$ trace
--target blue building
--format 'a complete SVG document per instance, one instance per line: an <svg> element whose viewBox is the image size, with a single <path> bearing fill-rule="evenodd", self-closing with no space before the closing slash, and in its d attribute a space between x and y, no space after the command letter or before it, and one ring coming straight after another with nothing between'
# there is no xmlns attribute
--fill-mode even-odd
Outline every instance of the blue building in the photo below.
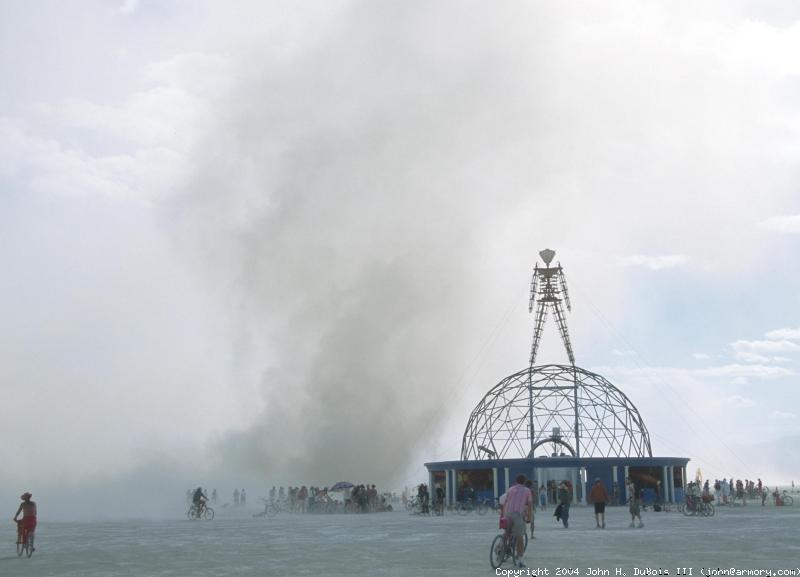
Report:
<svg viewBox="0 0 800 577"><path fill-rule="evenodd" d="M530 459L525 458L447 461L426 463L431 487L440 486L445 488L445 503L450 506L463 497L468 487L473 488L478 499L496 499L513 485L518 474L523 474L540 488L543 484L547 489L549 503L554 503L556 486L563 481L567 481L573 492L573 503L585 503L587 492L595 478L600 478L616 501L611 504L624 504L629 498L629 485L644 493L644 503L654 503L659 496L663 502L683 502L688 458L672 457L621 457L579 458L571 456L541 457Z"/></svg>

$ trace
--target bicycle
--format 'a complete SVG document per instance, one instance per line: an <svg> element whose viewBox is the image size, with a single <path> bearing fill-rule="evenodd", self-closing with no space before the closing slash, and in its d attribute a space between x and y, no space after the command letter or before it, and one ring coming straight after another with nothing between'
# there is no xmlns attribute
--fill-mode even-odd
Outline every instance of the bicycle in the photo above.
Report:
<svg viewBox="0 0 800 577"><path fill-rule="evenodd" d="M474 510L475 506L471 501L457 501L454 507L455 511L460 515L465 515L469 513Z"/></svg>
<svg viewBox="0 0 800 577"><path fill-rule="evenodd" d="M193 503L187 512L187 518L191 520L200 519L209 520L213 520L214 516L214 510L210 507L203 504L197 505Z"/></svg>
<svg viewBox="0 0 800 577"><path fill-rule="evenodd" d="M16 547L17 555L21 557L24 553L26 557L30 558L35 550L34 546L35 532L31 531L26 533L24 532L22 522L21 520L17 520L17 534Z"/></svg>
<svg viewBox="0 0 800 577"><path fill-rule="evenodd" d="M265 510L268 517L273 517L278 514L284 512L290 512L290 506L287 500L276 500L272 501L267 505Z"/></svg>
<svg viewBox="0 0 800 577"><path fill-rule="evenodd" d="M406 507L410 514L419 515L429 515L431 511L430 510L431 508L428 500L424 498L420 499L419 497L413 497L407 502Z"/></svg>
<svg viewBox="0 0 800 577"><path fill-rule="evenodd" d="M260 512L252 515L256 518L268 516L273 516L281 511L280 505L273 500L269 500L265 498L260 498L260 500L264 501L264 510Z"/></svg>
<svg viewBox="0 0 800 577"><path fill-rule="evenodd" d="M692 495L687 495L682 511L685 516L714 516L715 512L715 508L712 502Z"/></svg>
<svg viewBox="0 0 800 577"><path fill-rule="evenodd" d="M784 506L793 506L793 498L789 494L787 490L784 490L782 493L778 494L775 492L774 496L776 505L780 504Z"/></svg>
<svg viewBox="0 0 800 577"><path fill-rule="evenodd" d="M493 569L498 569L506 560L510 558L515 566L517 562L516 536L511 535L511 528L510 523L507 518L502 518L500 522L503 532L495 536L492 542L490 552L490 564ZM528 541L527 531L523 535L523 554L527 547Z"/></svg>
<svg viewBox="0 0 800 577"><path fill-rule="evenodd" d="M465 501L456 502L455 508L456 512L461 515L465 515L473 511L474 511L479 515L484 515L490 510L485 499L476 503L470 499Z"/></svg>

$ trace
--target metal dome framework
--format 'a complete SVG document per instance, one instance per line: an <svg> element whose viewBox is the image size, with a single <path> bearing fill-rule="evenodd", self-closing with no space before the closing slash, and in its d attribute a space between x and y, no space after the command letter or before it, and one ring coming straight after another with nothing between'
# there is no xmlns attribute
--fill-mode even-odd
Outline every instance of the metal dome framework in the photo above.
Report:
<svg viewBox="0 0 800 577"><path fill-rule="evenodd" d="M652 457L649 433L637 409L626 395L602 376L573 365L557 365L551 364L527 368L503 379L488 392L471 413L462 442L462 460L473 460L503 458L532 458L536 449L549 443L566 449L579 457Z"/></svg>

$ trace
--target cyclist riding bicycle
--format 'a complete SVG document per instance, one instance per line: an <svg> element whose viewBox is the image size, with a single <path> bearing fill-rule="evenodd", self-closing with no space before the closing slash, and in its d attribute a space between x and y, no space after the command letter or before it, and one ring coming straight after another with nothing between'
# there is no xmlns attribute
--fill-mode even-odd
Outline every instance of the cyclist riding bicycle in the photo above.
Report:
<svg viewBox="0 0 800 577"><path fill-rule="evenodd" d="M14 521L19 525L18 537L21 543L27 543L29 536L34 533L37 523L37 508L36 503L31 500L32 495L30 492L26 492L20 497L22 501L14 517ZM22 519L18 520L19 513L22 513Z"/></svg>
<svg viewBox="0 0 800 577"><path fill-rule="evenodd" d="M501 518L506 518L510 520L511 524L510 530L512 535L516 537L517 561L517 565L521 568L526 566L523 556L525 546L523 537L526 533L526 520L532 518L532 510L533 502L531 491L524 484L526 480L525 475L520 474L516 478L516 484L509 488L502 500Z"/></svg>
<svg viewBox="0 0 800 577"><path fill-rule="evenodd" d="M208 499L200 486L194 492L192 500L193 505L195 509L195 513L198 518L200 517L203 510Z"/></svg>

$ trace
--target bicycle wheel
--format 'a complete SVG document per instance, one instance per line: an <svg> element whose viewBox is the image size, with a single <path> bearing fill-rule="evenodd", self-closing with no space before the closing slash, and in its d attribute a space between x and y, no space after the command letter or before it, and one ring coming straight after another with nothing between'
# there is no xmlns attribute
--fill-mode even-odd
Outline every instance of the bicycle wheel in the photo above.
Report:
<svg viewBox="0 0 800 577"><path fill-rule="evenodd" d="M493 539L490 552L490 564L493 569L497 569L505 562L507 555L503 534L499 534Z"/></svg>
<svg viewBox="0 0 800 577"><path fill-rule="evenodd" d="M269 517L273 517L279 513L280 509L278 505L274 503L270 503L268 507L266 509L266 515Z"/></svg>
<svg viewBox="0 0 800 577"><path fill-rule="evenodd" d="M26 555L29 559L31 557L34 551L34 533L30 533L28 536L28 542L26 546Z"/></svg>
<svg viewBox="0 0 800 577"><path fill-rule="evenodd" d="M191 520L196 518L197 517L196 513L196 509L194 505L192 505L187 512L187 518Z"/></svg>
<svg viewBox="0 0 800 577"><path fill-rule="evenodd" d="M203 519L209 520L213 520L214 516L214 511L211 507L206 507L203 512Z"/></svg>
<svg viewBox="0 0 800 577"><path fill-rule="evenodd" d="M707 516L714 516L715 514L715 507L712 502L711 504L710 502L706 504L707 508Z"/></svg>
<svg viewBox="0 0 800 577"><path fill-rule="evenodd" d="M793 499L792 497L788 495L784 495L782 498L783 501L785 506L792 506L793 504Z"/></svg>
<svg viewBox="0 0 800 577"><path fill-rule="evenodd" d="M484 515L487 513L488 509L487 505L483 503L479 503L477 507L476 511L478 515Z"/></svg>
<svg viewBox="0 0 800 577"><path fill-rule="evenodd" d="M462 503L457 503L456 506L456 510L459 515L466 515L469 511L466 505Z"/></svg>
<svg viewBox="0 0 800 577"><path fill-rule="evenodd" d="M682 511L685 516L693 516L696 512L691 508L688 505L684 504Z"/></svg>

